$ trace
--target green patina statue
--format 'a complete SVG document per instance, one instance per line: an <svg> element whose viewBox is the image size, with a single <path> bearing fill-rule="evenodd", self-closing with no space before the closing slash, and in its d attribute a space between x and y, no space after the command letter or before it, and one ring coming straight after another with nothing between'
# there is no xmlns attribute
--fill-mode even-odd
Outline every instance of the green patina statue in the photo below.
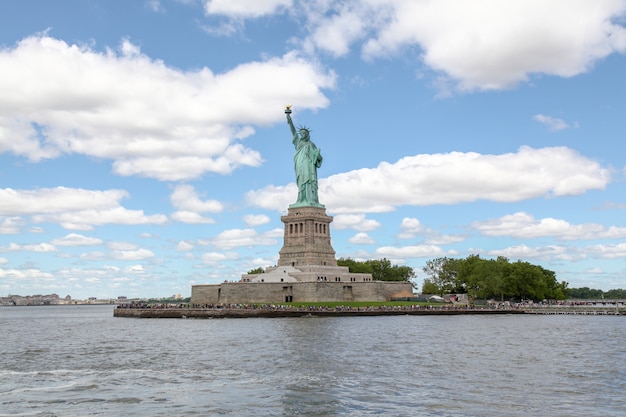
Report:
<svg viewBox="0 0 626 417"><path fill-rule="evenodd" d="M322 165L322 157L320 151L310 139L310 133L309 129L305 127L301 127L297 131L291 118L291 107L290 105L285 108L286 117L293 137L292 141L296 150L294 157L294 166L296 177L296 181L298 188L298 197L296 202L288 207L302 207L307 206L320 207L324 207L318 200L318 192L317 169Z"/></svg>

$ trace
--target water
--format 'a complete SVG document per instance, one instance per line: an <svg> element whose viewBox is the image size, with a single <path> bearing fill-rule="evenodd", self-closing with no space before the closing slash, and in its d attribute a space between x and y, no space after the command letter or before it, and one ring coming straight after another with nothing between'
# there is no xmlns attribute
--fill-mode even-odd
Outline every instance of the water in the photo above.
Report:
<svg viewBox="0 0 626 417"><path fill-rule="evenodd" d="M617 316L421 316L194 320L172 319L133 319L112 317L112 306L0 307L0 416L330 416L623 416L626 412L626 355L625 343L626 318Z"/></svg>

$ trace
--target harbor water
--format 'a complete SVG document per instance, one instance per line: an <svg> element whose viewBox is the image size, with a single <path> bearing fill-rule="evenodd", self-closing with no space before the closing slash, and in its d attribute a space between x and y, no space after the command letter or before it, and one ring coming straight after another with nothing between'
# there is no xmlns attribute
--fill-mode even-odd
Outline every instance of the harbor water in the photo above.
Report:
<svg viewBox="0 0 626 417"><path fill-rule="evenodd" d="M223 319L134 319L113 317L113 306L0 307L0 416L342 416L623 416L626 409L626 317L549 315L330 317Z"/></svg>

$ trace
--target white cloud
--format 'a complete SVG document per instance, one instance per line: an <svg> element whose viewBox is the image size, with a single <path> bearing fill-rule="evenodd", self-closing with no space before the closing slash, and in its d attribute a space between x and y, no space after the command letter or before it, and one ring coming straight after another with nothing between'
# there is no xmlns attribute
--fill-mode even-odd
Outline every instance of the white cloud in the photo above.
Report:
<svg viewBox="0 0 626 417"><path fill-rule="evenodd" d="M205 11L207 15L224 15L233 18L255 18L275 13L288 8L292 6L292 0L205 0Z"/></svg>
<svg viewBox="0 0 626 417"><path fill-rule="evenodd" d="M462 90L507 88L527 80L531 74L540 73L568 77L585 72L597 61L614 52L623 52L626 48L626 30L614 21L625 13L626 5L623 1L552 0L548 2L541 0L476 0L469 2L461 0L416 1L410 0L396 1L390 0L387 4L393 7L393 16L376 29L376 34L365 42L363 53L372 57L397 53L405 46L419 45L423 49L423 62L436 71L440 71Z"/></svg>
<svg viewBox="0 0 626 417"><path fill-rule="evenodd" d="M605 244L601 244L590 246L585 248L585 252L592 256L596 258L605 259L622 259L626 258L626 243L621 243L613 245Z"/></svg>
<svg viewBox="0 0 626 417"><path fill-rule="evenodd" d="M0 268L0 278L7 279L32 280L36 283L40 279L46 280L50 280L54 278L52 274L35 269L10 269L6 270Z"/></svg>
<svg viewBox="0 0 626 417"><path fill-rule="evenodd" d="M210 252L202 255L201 259L204 264L216 266L224 262L235 260L239 258L238 254L234 252Z"/></svg>
<svg viewBox="0 0 626 417"><path fill-rule="evenodd" d="M281 118L279 110L287 103L293 102L303 109L318 109L329 105L321 90L334 87L336 77L293 53L259 62L244 63L222 74L214 74L208 67L186 72L166 66L163 62L150 59L128 41L122 41L119 54L112 50L99 52L87 46L74 45L46 36L25 38L12 48L0 50L0 65L3 75L0 79L0 108L8 109L0 114L0 152L11 152L34 161L69 154L78 154L113 160L113 170L120 175L139 175L165 180L180 180L196 178L207 172L227 174L241 165L258 166L262 161L259 153L237 142L254 131L250 125L267 125Z"/></svg>
<svg viewBox="0 0 626 417"><path fill-rule="evenodd" d="M247 225L252 227L261 225L269 223L272 220L266 215L245 215L244 217L244 221Z"/></svg>
<svg viewBox="0 0 626 417"><path fill-rule="evenodd" d="M384 246L379 248L375 251L377 255L389 258L403 259L412 258L430 258L439 257L444 254L443 250L439 247L434 245L415 245L411 246L398 247L388 246Z"/></svg>
<svg viewBox="0 0 626 417"><path fill-rule="evenodd" d="M276 228L274 229L263 233L263 236L267 238L280 238L284 237L284 228Z"/></svg>
<svg viewBox="0 0 626 417"><path fill-rule="evenodd" d="M155 257L155 255L152 251L145 249L138 249L136 250L113 250L112 255L113 259L124 261L129 261L150 259Z"/></svg>
<svg viewBox="0 0 626 417"><path fill-rule="evenodd" d="M158 12L162 13L166 11L165 10L163 6L160 1L161 0L146 0L144 4L145 4L145 7L154 12Z"/></svg>
<svg viewBox="0 0 626 417"><path fill-rule="evenodd" d="M136 274L144 274L146 271L145 267L142 265L131 265L133 266L129 266L124 269L125 273ZM127 280L129 279L124 279Z"/></svg>
<svg viewBox="0 0 626 417"><path fill-rule="evenodd" d="M309 32L302 42L302 48L310 53L317 50L340 56L348 54L353 47L360 47L364 59L401 55L408 50L419 50L422 63L440 75L435 84L444 90L451 88L463 91L500 89L509 88L528 80L536 73L568 77L586 72L598 61L615 52L623 53L626 49L626 32L619 19L624 17L626 6L623 0L506 0L436 0L393 0L309 1L299 0L290 9L291 15ZM280 0L262 2L253 1L213 0L206 3L208 10L237 19L254 18L284 11ZM229 27L233 31L245 26Z"/></svg>
<svg viewBox="0 0 626 417"><path fill-rule="evenodd" d="M20 233L21 229L25 222L22 218L14 216L16 217L0 217L0 234L16 234ZM0 190L0 194L3 192Z"/></svg>
<svg viewBox="0 0 626 417"><path fill-rule="evenodd" d="M39 223L50 222L59 223L62 227L72 230L92 230L94 225L115 224L162 224L167 221L167 217L163 215L145 215L142 210L129 210L119 205L119 200L128 196L128 192L121 190L115 190L97 191L60 187L31 190L0 189L0 215L31 215L34 222Z"/></svg>
<svg viewBox="0 0 626 417"><path fill-rule="evenodd" d="M8 247L0 247L0 252L13 252L26 251L43 253L46 252L55 252L59 250L53 245L48 243L26 244L22 244L10 243Z"/></svg>
<svg viewBox="0 0 626 417"><path fill-rule="evenodd" d="M541 123L546 125L549 129L553 131L557 131L566 129L570 127L568 123L561 119L541 114L537 114L533 116L533 119Z"/></svg>
<svg viewBox="0 0 626 417"><path fill-rule="evenodd" d="M206 224L215 222L212 218L206 217L200 214L205 212L218 213L223 210L223 206L219 201L213 200L202 201L192 185L178 185L170 196L170 200L173 206L179 210L171 215L171 218L177 221L190 224Z"/></svg>
<svg viewBox="0 0 626 417"><path fill-rule="evenodd" d="M177 211L172 214L171 217L173 220L184 223L193 224L211 224L216 222L209 217L205 217L197 213L189 211Z"/></svg>
<svg viewBox="0 0 626 417"><path fill-rule="evenodd" d="M471 226L486 236L508 236L516 238L525 239L544 237L550 236L558 240L582 240L614 238L626 238L626 227L618 227L612 226L608 228L600 224L596 224L590 223L586 224L574 225L562 219L548 218L537 220L532 216L523 212L518 213L484 221L476 221Z"/></svg>
<svg viewBox="0 0 626 417"><path fill-rule="evenodd" d="M375 240L368 235L367 233L361 232L355 235L349 239L349 242L353 244L363 245L374 244Z"/></svg>
<svg viewBox="0 0 626 417"><path fill-rule="evenodd" d="M162 224L167 221L167 217L159 214L155 215L145 215L143 210L129 210L122 207L104 210L91 210L52 214L37 215L33 216L33 221L40 223L49 222L58 223L66 229L73 230L93 230L93 226L109 224L123 224L127 225L148 224Z"/></svg>
<svg viewBox="0 0 626 417"><path fill-rule="evenodd" d="M500 202L515 202L540 197L578 195L590 190L604 189L610 180L610 172L598 163L566 147L556 147L536 149L524 146L518 152L499 155L483 155L476 153L455 152L444 154L420 155L405 157L392 164L384 162L375 168L365 168L331 176L320 180L320 199L332 212L341 214L392 211L395 206L404 205L424 206L440 204L454 204L484 200ZM247 193L246 197L249 204L279 211L284 208L283 202L292 200L296 192L291 183L288 187L268 187Z"/></svg>
<svg viewBox="0 0 626 417"><path fill-rule="evenodd" d="M128 197L128 192L121 190L96 191L61 187L30 190L19 190L8 188L0 189L0 215L21 215L64 212L80 210L97 209L109 209L119 206L119 200Z"/></svg>
<svg viewBox="0 0 626 417"><path fill-rule="evenodd" d="M317 48L329 52L336 57L345 55L349 52L351 44L363 37L368 29L374 25L375 21L370 20L376 16L369 7L359 2L340 2L315 3L306 5L308 18L312 28L310 37L305 42L305 49L310 50ZM334 8L331 13L326 7Z"/></svg>
<svg viewBox="0 0 626 417"><path fill-rule="evenodd" d="M124 251L133 250L137 248L137 244L131 242L117 241L113 241L115 242L111 242L107 243L107 247L112 250L117 250Z"/></svg>
<svg viewBox="0 0 626 417"><path fill-rule="evenodd" d="M425 233L427 233L431 230L427 228L417 219L415 218L403 218L400 227L401 231L398 236L399 238L403 239L414 238Z"/></svg>
<svg viewBox="0 0 626 417"><path fill-rule="evenodd" d="M487 255L496 257L497 256L502 256L514 260L522 259L525 260L532 259L553 260L576 261L588 258L585 252L574 248L564 247L566 246L552 245L532 248L526 245L518 245L500 249L486 251Z"/></svg>
<svg viewBox="0 0 626 417"><path fill-rule="evenodd" d="M193 186L187 185L178 185L175 189L170 197L171 204L179 210L171 215L172 219L180 222L193 224L210 223L214 223L213 219L205 217L200 214L206 212L218 213L223 210L223 206L219 201L213 200L202 201L196 192Z"/></svg>
<svg viewBox="0 0 626 417"><path fill-rule="evenodd" d="M222 232L213 238L198 242L203 245L210 245L221 250L228 250L239 247L268 246L275 245L279 242L272 236L269 236L265 234L259 234L253 229L230 229Z"/></svg>
<svg viewBox="0 0 626 417"><path fill-rule="evenodd" d="M103 260L106 258L106 254L104 252L98 251L91 251L93 252L85 253L81 254L80 257L81 260L92 261L98 261Z"/></svg>
<svg viewBox="0 0 626 417"><path fill-rule="evenodd" d="M176 250L179 251L184 252L192 250L194 247L194 245L193 244L186 241L180 241L176 246Z"/></svg>
<svg viewBox="0 0 626 417"><path fill-rule="evenodd" d="M54 245L61 246L90 246L102 244L103 242L101 239L89 237L79 234L71 233L62 238L55 239L50 242Z"/></svg>
<svg viewBox="0 0 626 417"><path fill-rule="evenodd" d="M344 229L352 229L363 232L372 231L380 227L380 223L377 221L369 219L366 219L364 214L344 214L335 216L333 220L333 227L339 230Z"/></svg>

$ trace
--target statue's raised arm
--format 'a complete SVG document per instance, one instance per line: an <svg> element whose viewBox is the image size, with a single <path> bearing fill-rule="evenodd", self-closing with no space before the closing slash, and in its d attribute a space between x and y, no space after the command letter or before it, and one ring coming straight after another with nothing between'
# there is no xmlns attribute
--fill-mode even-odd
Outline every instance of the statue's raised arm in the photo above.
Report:
<svg viewBox="0 0 626 417"><path fill-rule="evenodd" d="M286 106L285 112L287 119L289 125L295 142L297 136L298 136L291 117L291 105L287 105L289 106Z"/></svg>
<svg viewBox="0 0 626 417"><path fill-rule="evenodd" d="M296 151L294 157L294 166L298 188L298 198L296 203L289 206L292 207L310 206L319 207L325 207L318 202L318 192L317 169L321 166L322 158L320 151L310 139L310 133L308 128L304 127L300 127L299 132L294 125L291 116L291 107L290 105L285 108L286 117L293 137L292 141Z"/></svg>

